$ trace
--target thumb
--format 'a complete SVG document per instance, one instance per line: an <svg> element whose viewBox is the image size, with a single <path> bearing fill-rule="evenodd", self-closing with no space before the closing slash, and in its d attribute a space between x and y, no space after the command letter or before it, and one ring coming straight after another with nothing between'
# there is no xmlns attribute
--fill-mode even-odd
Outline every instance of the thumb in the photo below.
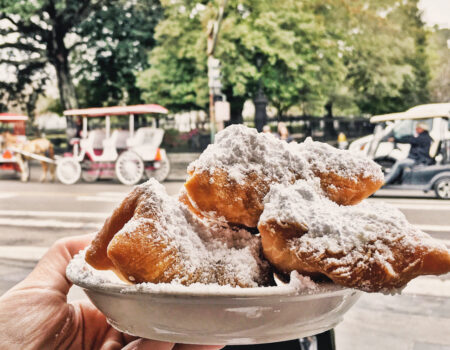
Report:
<svg viewBox="0 0 450 350"><path fill-rule="evenodd" d="M39 262L35 268L25 280L18 284L15 288L42 288L51 289L62 293L66 296L71 286L70 281L66 278L65 271L67 266L72 258L81 250L88 246L95 234L90 234L88 235L70 237L59 240L55 243L52 246Z"/></svg>

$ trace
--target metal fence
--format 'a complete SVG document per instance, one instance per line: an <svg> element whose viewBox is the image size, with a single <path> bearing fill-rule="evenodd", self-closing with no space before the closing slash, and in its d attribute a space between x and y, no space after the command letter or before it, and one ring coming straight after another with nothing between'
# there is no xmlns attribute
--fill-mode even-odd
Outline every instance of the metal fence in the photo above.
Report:
<svg viewBox="0 0 450 350"><path fill-rule="evenodd" d="M327 117L309 116L284 116L278 119L269 119L267 124L271 126L272 130L276 132L276 127L279 122L285 122L292 136L299 142L310 135L314 140L330 142L336 141L338 133L344 133L349 140L361 137L373 133L374 128L374 124L371 124L368 118L360 117L351 118L347 117L338 117L338 116L331 118Z"/></svg>

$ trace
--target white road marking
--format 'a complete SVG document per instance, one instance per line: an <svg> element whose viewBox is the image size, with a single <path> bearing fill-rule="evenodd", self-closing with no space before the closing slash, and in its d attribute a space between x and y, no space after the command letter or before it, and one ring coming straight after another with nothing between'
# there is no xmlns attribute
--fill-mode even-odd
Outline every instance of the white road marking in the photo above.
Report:
<svg viewBox="0 0 450 350"><path fill-rule="evenodd" d="M101 223L97 223L71 222L54 220L28 219L21 218L21 219L4 218L0 218L0 226L30 227L48 228L79 229L86 229L84 228L94 229L98 230L102 225Z"/></svg>
<svg viewBox="0 0 450 350"><path fill-rule="evenodd" d="M442 211L450 211L450 206L439 205L427 204L403 204L389 203L392 205L396 207L401 210L423 210Z"/></svg>
<svg viewBox="0 0 450 350"><path fill-rule="evenodd" d="M445 232L450 233L450 226L448 225L430 225L422 224L418 225L416 224L412 224L416 227L426 232Z"/></svg>
<svg viewBox="0 0 450 350"><path fill-rule="evenodd" d="M450 280L445 280L434 277L422 276L411 281L402 292L403 294L425 295L429 296L444 297L450 298Z"/></svg>
<svg viewBox="0 0 450 350"><path fill-rule="evenodd" d="M126 191L128 192L98 192L97 194L101 196L108 196L122 198L127 195L126 194L130 191Z"/></svg>
<svg viewBox="0 0 450 350"><path fill-rule="evenodd" d="M0 199L3 199L12 198L18 195L14 193L0 193Z"/></svg>
<svg viewBox="0 0 450 350"><path fill-rule="evenodd" d="M398 200L397 199L391 200L369 198L368 201L373 203L377 203L384 202L397 208L402 210L427 210L446 211L450 211L450 203L447 201L433 201L404 199Z"/></svg>
<svg viewBox="0 0 450 350"><path fill-rule="evenodd" d="M34 261L38 261L45 253L48 249L48 247L23 246L0 246L0 258L7 259L19 260Z"/></svg>
<svg viewBox="0 0 450 350"><path fill-rule="evenodd" d="M117 197L107 196L77 196L76 199L78 201L87 201L102 202L106 202L119 203L121 198Z"/></svg>
<svg viewBox="0 0 450 350"><path fill-rule="evenodd" d="M73 212L51 211L33 211L27 210L23 211L19 210L0 210L0 216L11 216L18 217L22 216L29 217L39 217L62 218L80 218L95 219L99 219L104 220L110 213L105 213L95 212L91 213L83 212Z"/></svg>

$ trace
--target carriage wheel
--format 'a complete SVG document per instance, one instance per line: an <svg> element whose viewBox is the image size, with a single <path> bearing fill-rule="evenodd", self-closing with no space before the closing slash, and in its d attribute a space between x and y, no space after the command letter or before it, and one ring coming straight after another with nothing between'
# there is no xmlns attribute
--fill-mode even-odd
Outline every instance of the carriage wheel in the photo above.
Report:
<svg viewBox="0 0 450 350"><path fill-rule="evenodd" d="M159 168L146 169L146 174L148 178L155 178L158 182L162 182L165 181L168 176L170 172L170 163L168 158L166 157L159 162Z"/></svg>
<svg viewBox="0 0 450 350"><path fill-rule="evenodd" d="M116 175L119 180L122 184L129 185L133 185L137 183L142 179L144 171L144 164L142 158L134 152L130 151L126 151L121 153L116 162L115 167Z"/></svg>
<svg viewBox="0 0 450 350"><path fill-rule="evenodd" d="M81 177L83 181L90 183L97 181L100 176L100 169L96 168L94 163L90 161L84 161L82 164L82 168Z"/></svg>
<svg viewBox="0 0 450 350"><path fill-rule="evenodd" d="M81 175L81 167L79 163L74 159L70 157L66 157L57 161L56 170L56 174L59 181L64 184L69 185L76 183L80 179Z"/></svg>

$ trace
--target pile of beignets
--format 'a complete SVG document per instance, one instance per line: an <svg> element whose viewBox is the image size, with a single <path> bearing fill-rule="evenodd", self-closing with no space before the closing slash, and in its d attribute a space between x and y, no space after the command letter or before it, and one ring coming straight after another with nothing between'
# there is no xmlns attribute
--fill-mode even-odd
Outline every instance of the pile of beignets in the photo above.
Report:
<svg viewBox="0 0 450 350"><path fill-rule="evenodd" d="M241 125L233 125L218 133L214 144L210 145L188 168L189 176L182 191L176 198L168 195L163 187L154 179L135 187L106 221L86 252L86 261L96 269L111 269L121 278L132 283L179 283L185 285L196 283L251 287L274 285L273 273L286 276L293 271L317 280L331 280L337 284L370 292L392 292L403 287L412 279L420 275L450 273L450 254L447 248L407 222L403 214L390 206L362 201L383 186L383 175L379 166L369 159L308 139L302 143L287 143L269 135Z"/></svg>

